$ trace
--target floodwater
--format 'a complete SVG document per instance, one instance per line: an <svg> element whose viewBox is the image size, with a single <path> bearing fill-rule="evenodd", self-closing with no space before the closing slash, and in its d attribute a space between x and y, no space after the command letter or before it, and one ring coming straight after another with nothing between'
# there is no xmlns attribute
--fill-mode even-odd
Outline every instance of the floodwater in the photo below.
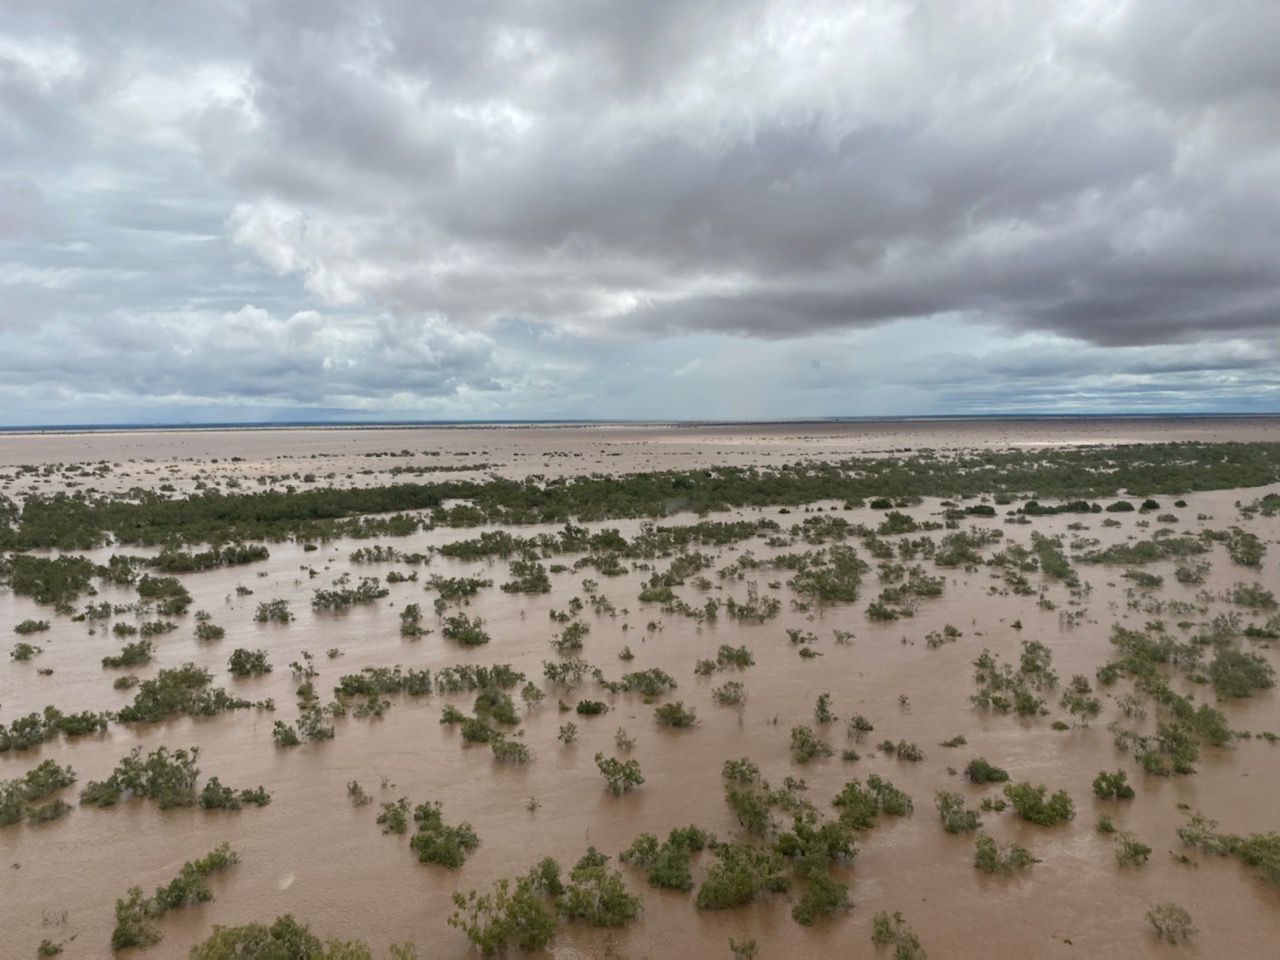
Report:
<svg viewBox="0 0 1280 960"><path fill-rule="evenodd" d="M337 614L312 612L310 597L342 574L383 576L405 564L351 564L348 554L371 541L338 541L311 553L294 544L273 545L265 563L182 576L195 601L227 634L220 642L195 641L190 613L157 642L157 661L135 671L143 679L190 660L211 670L217 684L246 699L275 698L275 713L243 710L207 719L113 726L104 734L0 755L0 779L17 778L46 758L73 765L80 787L105 776L131 748L199 746L201 774L237 788L265 785L273 802L236 811L158 810L154 801L128 800L106 810L80 806L58 822L0 828L0 956L30 956L44 937L63 944L65 957L109 957L114 901L135 884L149 891L225 840L242 862L211 879L213 902L167 913L157 924L165 939L139 956L179 957L213 929L292 914L322 936L365 939L380 953L390 944L413 939L424 957L471 954L464 935L446 925L453 890L484 890L550 854L567 868L591 845L615 857L640 833L696 824L726 839L739 831L723 799L722 762L750 756L772 784L800 776L821 813L846 781L878 773L913 796L913 816L885 818L859 838L857 859L831 872L849 884L853 910L806 929L789 916L795 896L766 894L739 911L698 911L692 896L649 888L641 871L620 867L645 910L631 926L609 932L563 923L548 953L557 957L729 955L728 938L755 937L763 957L887 956L869 940L874 913L900 910L932 957L1137 957L1165 955L1143 915L1156 902L1175 901L1189 910L1200 932L1182 951L1185 956L1272 957L1280 940L1280 893L1237 862L1184 851L1174 832L1197 809L1237 834L1279 830L1280 747L1254 736L1222 749L1203 747L1195 776L1145 776L1106 731L1128 682L1103 692L1103 714L1087 728L1054 732L1049 722L1064 716L1050 693L1050 716L1029 721L972 707L972 660L985 648L1016 665L1021 640L1043 640L1064 683L1076 672L1090 677L1109 658L1111 626L1207 619L1232 608L1219 595L1240 580L1280 590L1274 571L1280 520L1257 518L1246 525L1271 546L1261 573L1233 565L1217 544L1206 584L1190 588L1174 581L1172 562L1145 568L1166 578L1156 591L1135 591L1120 568L1075 565L1092 590L1076 601L1062 584L1029 576L1058 609L1006 592L995 570L925 569L948 578L944 596L923 601L914 617L880 625L864 615L880 588L873 564L856 603L806 611L793 609L785 571L756 570L739 581L714 576L748 549L762 560L775 552L761 538L717 549L709 595L688 584L676 592L697 607L709 596L745 600L748 582L783 601L782 613L763 624L694 621L637 601L646 570L608 579L589 569L552 574L553 593L537 597L502 593L508 565L437 558L376 604ZM365 458L368 452L441 450L445 462L492 464L483 473L624 471L884 453L894 448L1104 442L1102 429L1054 422L966 429L895 424L894 436L804 424L790 437L780 428L618 428L192 432L0 437L0 463L135 462L121 486L170 482L180 489L220 470L280 475L313 468L318 474L431 462ZM298 716L289 662L313 653L323 699L340 676L368 666L511 663L549 693L522 723L534 762L507 766L437 721L446 702L470 713L473 695L396 696L382 719L339 718L335 740L279 750L271 739L272 722ZM29 617L52 620L52 630L26 638L44 648L33 660L0 665L0 723L53 703L64 711L117 709L132 699L99 664L122 640L0 589L0 632ZM956 772L978 755L1008 769L1012 778L1068 790L1076 804L1076 820L1048 829L1020 821L1010 812L984 814L984 830L1027 847L1042 862L1010 879L974 870L972 837L945 834L932 804L938 790L959 791L972 808L999 786L971 786ZM662 730L638 694L610 695L589 679L569 696L541 679L558 626L547 616L584 591L585 575L617 606L617 617L582 613L591 628L581 655L609 676L659 666L680 681L672 696L698 711L692 730ZM482 842L457 871L418 863L404 836L383 835L374 821L380 802L440 800L447 823L469 820ZM493 578L466 610L485 619L492 642L468 649L441 638L424 581L432 574ZM965 524L1001 528L1008 542L1029 543L1031 531L1116 541L1148 537L1161 524L1132 512L1105 529L1102 515L1046 517L1021 526L981 517ZM1193 533L1242 523L1235 506L1268 489L1190 495L1174 529ZM607 794L592 757L615 754L614 733L621 725L633 737L645 784L621 798ZM800 767L788 756L789 730L813 722L814 701L826 691L841 722L820 729L837 753ZM1280 732L1280 702L1274 690L1220 705L1234 731ZM1121 868L1095 822L1103 812L1154 849L1147 865ZM726 643L751 649L756 665L702 679L693 664ZM1096 801L1089 784L1103 770L1125 769L1138 794L1133 801ZM226 657L237 647L267 650L274 672L248 680L227 674ZM437 530L382 542L407 553L475 536L476 530ZM434 632L414 642L399 636L399 609L418 602ZM612 709L600 718L558 713L557 697L604 699ZM253 622L259 600L287 599L297 619L287 625ZM917 763L896 760L875 748L883 739L917 741L927 756ZM709 691L736 678L749 689L744 709L717 706ZM1171 439L1151 424L1118 422L1110 430L1124 439ZM858 745L846 739L844 719L863 713L876 728ZM1207 604L1207 612L1173 616L1145 605L1158 600ZM802 659L786 628L814 632L819 658ZM929 650L923 638L949 623L963 631L958 641ZM822 504L852 523L877 524L880 512ZM712 518L770 516L786 528L807 515L767 510ZM108 587L93 601L133 602L132 590ZM375 803L355 808L346 794L357 779ZM580 730L575 744L561 744L556 731L571 718ZM1260 439L1206 420L1220 438ZM936 521L938 502L903 511ZM711 860L705 852L694 857L695 881ZM968 745L946 749L938 744L962 733ZM855 634L848 645L833 641L837 628ZM857 747L861 760L841 761L845 747Z"/></svg>

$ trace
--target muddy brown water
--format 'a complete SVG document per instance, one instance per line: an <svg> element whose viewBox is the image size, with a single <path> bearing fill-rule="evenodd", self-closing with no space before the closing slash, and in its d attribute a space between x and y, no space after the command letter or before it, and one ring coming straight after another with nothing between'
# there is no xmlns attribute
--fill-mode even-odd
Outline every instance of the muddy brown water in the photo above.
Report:
<svg viewBox="0 0 1280 960"><path fill-rule="evenodd" d="M74 766L79 788L106 775L131 748L199 746L201 772L234 787L267 786L272 804L238 811L159 810L153 801L127 800L110 809L78 808L58 822L0 828L0 956L30 956L44 937L64 944L66 957L108 957L114 902L135 884L149 891L225 839L242 862L211 879L213 902L169 913L157 924L165 939L137 956L181 957L213 927L293 914L322 936L361 937L376 950L411 938L424 956L467 956L466 937L446 924L454 890L485 889L550 854L567 867L591 845L615 857L639 833L696 824L727 838L739 832L723 799L722 762L750 756L776 786L787 775L804 778L820 812L848 779L878 773L914 797L911 817L887 818L859 838L857 859L832 871L851 886L852 911L807 929L791 920L791 897L766 894L739 911L698 911L689 895L653 890L640 872L622 866L629 888L643 896L642 919L613 932L562 923L549 953L560 957L729 955L728 938L755 937L762 957L879 956L869 938L875 912L900 910L932 957L1162 957L1144 914L1155 902L1174 901L1189 909L1200 932L1181 952L1188 956L1274 957L1280 953L1280 893L1237 862L1186 851L1195 865L1176 862L1184 804L1239 834L1280 829L1280 748L1257 737L1203 752L1193 777L1144 776L1107 733L1124 681L1104 696L1104 714L1086 729L1050 730L1061 711L1050 694L1050 717L1031 720L982 713L971 705L973 660L984 648L1015 664L1022 639L1049 644L1059 677L1093 673L1109 656L1111 626L1185 619L1144 605L1220 594L1239 580L1280 590L1274 571L1280 521L1258 518L1247 525L1271 545L1261 573L1232 565L1218 544L1207 584L1188 588L1174 581L1172 562L1147 568L1166 577L1157 591L1135 591L1117 568L1076 565L1091 591L1076 605L1063 585L1031 575L1058 609L1007 592L989 569L947 570L944 596L922 602L915 617L881 625L867 620L864 609L880 590L873 565L857 603L807 611L793 610L785 572L757 571L740 581L713 580L712 596L745 599L748 579L784 602L780 616L763 624L700 623L637 601L645 570L609 579L588 570L553 574L553 593L538 598L502 593L508 565L435 559L380 603L341 614L312 612L310 597L341 574L384 576L399 564L352 565L348 554L369 541L340 541L310 553L293 544L272 545L269 562L182 577L200 608L228 631L222 642L199 643L187 614L139 677L192 660L213 672L216 683L247 699L275 698L277 709L142 725L113 724L105 734L0 755L0 780L20 776L46 758ZM522 725L533 763L505 767L437 721L445 703L470 711L472 695L396 696L383 719L339 718L336 739L282 751L271 742L272 722L298 716L289 661L314 654L319 693L365 666L512 663L550 694ZM678 463L714 462L728 449L767 462L825 450L884 447L884 437L802 439L764 430L702 428L694 444L674 430L448 431L457 452L484 451L505 470L532 472L515 453L593 447L611 470L673 466L658 451L676 445ZM65 711L117 709L132 698L98 662L122 644L105 626L71 622L0 590L0 631L28 617L53 620L52 630L27 638L45 649L30 661L0 665L0 722L54 704ZM694 730L663 730L637 694L609 695L589 680L565 700L604 698L612 710L601 718L560 714L541 670L558 627L547 615L584 592L585 575L619 608L617 617L582 615L591 628L582 655L610 675L657 666L679 679L673 698L698 710ZM1020 842L1042 861L1018 878L988 877L972 867L972 838L943 833L932 800L939 790L957 790L973 806L998 788L971 786L953 771L982 755L1020 779L1068 790L1077 805L1075 821L1048 829L1018 821L1010 812L984 815L984 828L1002 842ZM184 481L270 436L273 455L299 465L328 443L363 451L426 446L386 432L256 431L120 435L131 456ZM440 800L447 822L470 821L482 842L459 871L418 864L403 836L384 836L374 821L380 802ZM441 638L422 580L432 573L493 578L466 611L484 618L493 642L468 650ZM1118 528L1102 528L1100 516L1043 518L1025 526L978 520L1025 544L1033 531L1114 541L1151 535L1155 518L1125 513ZM0 454L6 464L111 459L110 441L94 433L90 451L71 453L65 437L4 437ZM606 794L592 756L612 754L619 725L634 737L645 784L622 798ZM790 728L812 722L815 698L826 691L841 722L822 730L837 755L800 766L788 754ZM1241 523L1234 505L1267 490L1191 495L1175 529L1193 532ZM1221 705L1233 729L1280 732L1280 704L1274 690ZM1103 812L1154 849L1147 865L1121 869L1095 822ZM699 679L692 666L723 643L750 647L756 666ZM1102 770L1126 769L1139 795L1128 803L1095 801L1089 783ZM225 671L234 648L267 649L273 673L239 681ZM1036 439L1031 426L988 432L988 445L1099 440L1054 434ZM419 602L434 632L415 642L399 637L399 609ZM407 552L476 535L454 529L383 541ZM287 598L297 619L287 626L252 621L259 600ZM750 691L743 710L716 706L709 691L733 677ZM927 756L919 764L896 760L874 747L885 738L918 742ZM785 635L788 627L814 632L821 657L803 660ZM903 445L975 444L975 433L913 434ZM755 540L715 549L719 569L748 549L762 558L775 551ZM847 742L843 720L858 711L876 725L863 743ZM949 623L964 632L957 642L929 650L923 637ZM560 470L601 468L587 455L546 459ZM346 793L355 779L375 803L353 808ZM571 718L580 738L566 747L555 734ZM134 592L112 587L96 598L131 603ZM876 523L878 512L838 511L851 522ZM923 520L941 511L929 500L908 512ZM696 606L706 598L689 584L676 592ZM806 515L761 511L787 527ZM1195 623L1232 608L1217 598ZM960 733L968 745L950 750L938 744ZM694 859L695 881L710 862L705 852ZM834 643L835 629L853 631L851 644ZM863 759L841 761L844 747L856 747ZM628 665L616 657L625 644L637 657ZM1085 610L1074 627L1063 615Z"/></svg>

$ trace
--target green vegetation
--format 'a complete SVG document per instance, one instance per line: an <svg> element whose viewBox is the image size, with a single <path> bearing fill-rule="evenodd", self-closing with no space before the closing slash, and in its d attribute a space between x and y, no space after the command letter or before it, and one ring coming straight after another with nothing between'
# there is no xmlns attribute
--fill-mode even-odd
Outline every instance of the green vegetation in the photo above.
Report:
<svg viewBox="0 0 1280 960"><path fill-rule="evenodd" d="M222 688L207 689L212 677L208 672L188 662L179 668L160 671L156 678L141 682L133 702L120 710L116 716L121 722L157 721L178 713L194 716L212 716L225 711L252 707L249 701L229 696Z"/></svg>
<svg viewBox="0 0 1280 960"><path fill-rule="evenodd" d="M255 789L245 789L238 792L221 784L217 777L211 777L199 795L199 805L205 809L221 809L238 810L245 804L264 806L270 802L270 796L261 785Z"/></svg>
<svg viewBox="0 0 1280 960"><path fill-rule="evenodd" d="M1126 772L1119 770L1114 773L1103 771L1099 773L1092 783L1093 793L1100 799L1129 799L1134 797L1135 793L1133 787L1128 784Z"/></svg>
<svg viewBox="0 0 1280 960"><path fill-rule="evenodd" d="M665 842L660 845L656 837L649 833L640 834L628 849L619 855L622 862L646 869L649 884L655 887L685 891L691 890L694 884L689 867L690 860L693 854L716 842L713 837L693 825L689 827L673 829Z"/></svg>
<svg viewBox="0 0 1280 960"><path fill-rule="evenodd" d="M333 689L335 696L342 698L363 696L370 697L395 693L406 693L412 696L422 696L430 694L432 687L432 678L429 670L404 670L398 665L392 667L366 667L358 674L343 675ZM439 673L436 678L442 692L448 682ZM484 673L484 680L489 680L487 667L473 668ZM497 691L496 687L490 688L486 682L481 687Z"/></svg>
<svg viewBox="0 0 1280 960"><path fill-rule="evenodd" d="M1015 843L1006 847L998 844L993 838L984 833L979 833L975 841L975 867L985 872L1009 876L1016 870L1024 869L1039 861L1030 854L1026 849Z"/></svg>
<svg viewBox="0 0 1280 960"><path fill-rule="evenodd" d="M510 565L511 581L503 584L501 590L511 593L538 594L549 593L551 589L551 582L546 568L535 559L528 558L512 561Z"/></svg>
<svg viewBox="0 0 1280 960"><path fill-rule="evenodd" d="M495 882L492 893L480 894L473 890L467 895L455 891L452 898L456 909L446 921L450 926L462 930L473 945L486 955L505 950L511 943L522 950L538 950L550 943L555 934L556 918L533 879L525 877L517 880L513 888L509 880L503 879Z"/></svg>
<svg viewBox="0 0 1280 960"><path fill-rule="evenodd" d="M214 925L212 935L191 949L189 960L247 960L254 957L263 960L293 960L298 957L307 960L372 960L372 951L364 942L330 940L326 943L312 933L307 925L298 923L290 914L274 919L271 925L253 923L232 927ZM390 956L396 960L414 960L418 956L410 943L390 947Z"/></svg>
<svg viewBox="0 0 1280 960"><path fill-rule="evenodd" d="M1029 783L1023 782L1015 784L1007 784L1003 789L1004 794L1019 815L1024 819L1042 826L1052 826L1063 820L1073 819L1075 815L1074 805L1069 795L1063 790L1059 790L1046 799L1047 789L1044 785L1033 786Z"/></svg>
<svg viewBox="0 0 1280 960"><path fill-rule="evenodd" d="M665 727L686 728L692 727L697 723L696 712L693 708L686 708L682 701L664 704L655 709L655 718L658 724Z"/></svg>
<svg viewBox="0 0 1280 960"><path fill-rule="evenodd" d="M833 748L827 743L819 739L810 727L802 725L792 728L790 736L790 750L792 758L796 763L805 764L816 758L832 756Z"/></svg>
<svg viewBox="0 0 1280 960"><path fill-rule="evenodd" d="M792 910L792 918L802 925L810 926L820 919L827 918L842 910L849 910L853 906L848 896L848 886L832 877L824 870L816 869L808 872L808 881Z"/></svg>
<svg viewBox="0 0 1280 960"><path fill-rule="evenodd" d="M14 554L6 558L0 556L0 584L7 584L15 595L31 597L37 603L54 605L62 612L71 612L69 607L82 593L97 594L91 582L98 572L94 564L85 557L65 555L54 558ZM0 546L9 531L0 526Z"/></svg>
<svg viewBox="0 0 1280 960"><path fill-rule="evenodd" d="M1122 833L1117 838L1117 846L1115 852L1117 864L1121 866L1135 866L1147 862L1151 852L1151 847L1139 841L1130 834Z"/></svg>
<svg viewBox="0 0 1280 960"><path fill-rule="evenodd" d="M53 738L60 733L70 737L87 735L107 728L110 716L104 712L96 714L88 711L77 714L64 714L50 704L40 713L33 712L25 716L16 718L7 726L0 723L0 753L12 751L25 751Z"/></svg>
<svg viewBox="0 0 1280 960"><path fill-rule="evenodd" d="M753 666L755 662L752 654L745 646L731 647L726 644L721 644L717 652L716 665L720 670L731 666L742 668Z"/></svg>
<svg viewBox="0 0 1280 960"><path fill-rule="evenodd" d="M229 657L228 670L237 676L245 676L258 675L271 672L272 667L267 658L267 652L263 650L250 651L243 648L237 648Z"/></svg>
<svg viewBox="0 0 1280 960"><path fill-rule="evenodd" d="M400 635L406 637L414 639L420 637L426 632L422 622L422 613L419 604L413 603L405 606L400 613Z"/></svg>
<svg viewBox="0 0 1280 960"><path fill-rule="evenodd" d="M418 827L409 844L421 862L435 863L453 869L461 867L467 854L479 845L479 840L469 822L464 822L456 826L445 825L440 802L419 804L414 810L413 818Z"/></svg>
<svg viewBox="0 0 1280 960"><path fill-rule="evenodd" d="M107 668L114 668L135 666L150 663L154 650L154 643L150 640L141 640L125 645L120 654L102 658L102 667Z"/></svg>
<svg viewBox="0 0 1280 960"><path fill-rule="evenodd" d="M288 623L295 618L290 611L288 601L283 599L275 599L270 601L264 601L259 603L255 612L254 620L261 623L272 622Z"/></svg>
<svg viewBox="0 0 1280 960"><path fill-rule="evenodd" d="M645 783L638 760L629 759L624 762L616 758L607 758L601 753L597 753L594 759L610 793L617 796Z"/></svg>
<svg viewBox="0 0 1280 960"><path fill-rule="evenodd" d="M342 610L358 604L368 604L385 597L389 594L389 589L383 586L377 578L363 577L355 588L347 587L343 581L336 590L315 589L311 605L316 611L331 610Z"/></svg>
<svg viewBox="0 0 1280 960"><path fill-rule="evenodd" d="M60 799L43 806L36 806L36 802L44 799L53 793L73 784L77 778L70 766L60 767L52 760L46 760L20 778L0 782L0 827L16 824L25 818L41 822L61 816L71 808Z"/></svg>
<svg viewBox="0 0 1280 960"><path fill-rule="evenodd" d="M837 796L833 798L832 804L840 809L839 819L841 824L855 830L868 830L875 825L877 816L881 813L896 816L906 816L913 811L913 802L907 794L895 787L892 783L874 774L868 777L865 789L857 778L849 781Z"/></svg>
<svg viewBox="0 0 1280 960"><path fill-rule="evenodd" d="M381 812L376 816L376 823L382 827L383 834L404 834L407 830L409 811L409 803L408 798L402 797L397 800L383 803Z"/></svg>
<svg viewBox="0 0 1280 960"><path fill-rule="evenodd" d="M651 668L646 670L627 673L617 682L615 691L638 692L647 697L657 697L669 692L678 686L676 680L664 671L657 668Z"/></svg>
<svg viewBox="0 0 1280 960"><path fill-rule="evenodd" d="M1161 939L1172 944L1186 942L1198 932L1188 911L1176 903L1164 902L1153 906L1146 914L1146 918Z"/></svg>
<svg viewBox="0 0 1280 960"><path fill-rule="evenodd" d="M1019 667L1016 671L1009 663L1002 664L986 649L975 661L975 682L980 689L969 699L978 707L999 712L1013 711L1020 716L1035 716L1047 713L1043 699L1037 692L1055 687L1058 679L1052 668L1052 654L1048 647L1038 641L1023 641Z"/></svg>
<svg viewBox="0 0 1280 960"><path fill-rule="evenodd" d="M130 888L127 899L117 899L115 908L116 926L112 933L111 946L116 950L132 947L143 947L159 942L161 935L149 922L158 918L171 909L196 905L214 899L204 880L211 873L222 870L238 862L238 855L224 843L204 857L197 860L184 863L178 876L168 884L157 888L152 898L144 898L139 887Z"/></svg>
<svg viewBox="0 0 1280 960"><path fill-rule="evenodd" d="M157 613L167 616L184 614L191 602L191 597L181 582L176 577L153 577L147 573L135 585L139 596L143 601L155 601Z"/></svg>
<svg viewBox="0 0 1280 960"><path fill-rule="evenodd" d="M927 960L927 956L921 945L919 938L905 921L899 911L895 911L892 916L883 911L874 915L871 939L875 944L893 947L893 960Z"/></svg>
<svg viewBox="0 0 1280 960"><path fill-rule="evenodd" d="M712 690L712 697L718 703L724 705L740 705L746 700L746 688L740 681L728 681L721 686Z"/></svg>
<svg viewBox="0 0 1280 960"><path fill-rule="evenodd" d="M238 792L222 786L216 778L211 778L203 791L197 795L195 787L200 770L196 765L200 752L198 747L171 751L162 746L143 757L140 745L124 758L106 781L90 781L80 795L80 804L108 807L127 797L134 796L157 800L161 809L192 806L198 803L207 809L216 808L238 809L244 803L262 806L271 801L263 787Z"/></svg>
<svg viewBox="0 0 1280 960"><path fill-rule="evenodd" d="M478 646L489 642L490 636L483 628L484 622L480 617L470 618L465 614L459 613L445 619L441 632L443 636L466 646Z"/></svg>
<svg viewBox="0 0 1280 960"><path fill-rule="evenodd" d="M971 760L965 769L965 775L971 782L979 784L991 782L1005 782L1009 780L1009 776L1006 770L991 764L984 758L979 757Z"/></svg>
<svg viewBox="0 0 1280 960"><path fill-rule="evenodd" d="M1107 498L1127 489L1174 492L1266 485L1280 480L1280 444L1174 443L1122 445L1105 450L990 451L945 458L923 455L852 459L831 463L808 462L769 468L719 466L716 470L664 471L642 474L573 476L554 484L498 478L346 489L332 488L248 493L205 490L185 498L138 490L122 495L30 494L19 512L0 524L0 549L24 551L44 547L72 550L98 548L111 536L125 545L190 544L285 540L325 541L346 535L405 535L429 523L443 525L522 524L665 516L672 503L701 514L733 507L804 504L829 499L848 501L886 497L1013 495L1033 490L1041 497L1068 500ZM570 529L569 541L588 552L617 540ZM490 538L492 553L522 551L510 535ZM731 533L708 523L706 530L684 536L707 541ZM429 510L423 519L405 512ZM444 501L463 501L448 511Z"/></svg>
<svg viewBox="0 0 1280 960"><path fill-rule="evenodd" d="M1250 697L1253 690L1268 689L1274 686L1275 669L1259 654L1219 646L1209 667L1209 676L1218 697L1222 699L1232 699Z"/></svg>
<svg viewBox="0 0 1280 960"><path fill-rule="evenodd" d="M979 812L965 808L964 798L959 794L951 792L939 792L934 799L944 828L949 833L964 833L976 831L981 825L981 818Z"/></svg>
<svg viewBox="0 0 1280 960"><path fill-rule="evenodd" d="M558 914L570 920L581 918L594 927L618 927L627 924L640 914L642 903L638 896L628 893L620 873L607 871L605 864L609 858L591 847L569 873L569 882L555 901Z"/></svg>
<svg viewBox="0 0 1280 960"><path fill-rule="evenodd" d="M1218 823L1196 813L1176 832L1183 843L1219 856L1234 856L1246 864L1259 869L1261 876L1272 884L1280 884L1280 834L1273 833L1244 836L1216 832Z"/></svg>
<svg viewBox="0 0 1280 960"><path fill-rule="evenodd" d="M821 693L817 699L814 709L814 717L816 722L824 724L836 722L839 718L833 714L830 709L831 697L830 693Z"/></svg>
<svg viewBox="0 0 1280 960"><path fill-rule="evenodd" d="M20 641L14 645L10 655L13 660L18 661L26 661L43 652L43 648L24 641Z"/></svg>
<svg viewBox="0 0 1280 960"><path fill-rule="evenodd" d="M762 891L785 892L790 886L790 880L782 874L783 863L781 856L775 851L741 843L721 843L715 849L717 860L709 869L696 897L696 906L701 909L731 909L750 902Z"/></svg>
<svg viewBox="0 0 1280 960"><path fill-rule="evenodd" d="M1092 688L1087 678L1077 673L1072 679L1069 685L1060 698L1059 706L1074 717L1081 727L1087 727L1090 720L1097 718L1101 712L1101 701L1092 695Z"/></svg>

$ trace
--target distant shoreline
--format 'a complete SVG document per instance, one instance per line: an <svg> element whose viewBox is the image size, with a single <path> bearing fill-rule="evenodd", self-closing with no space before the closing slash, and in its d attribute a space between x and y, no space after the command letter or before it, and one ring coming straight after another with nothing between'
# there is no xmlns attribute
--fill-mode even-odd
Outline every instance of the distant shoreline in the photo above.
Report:
<svg viewBox="0 0 1280 960"><path fill-rule="evenodd" d="M1079 423L1191 421L1280 421L1280 413L1112 413L1106 414L987 414L787 418L778 419L650 420L497 420L475 421L288 421L276 423L247 422L26 425L0 427L0 436L99 434L120 433L164 433L317 430L444 430L625 428L686 429L809 426L975 423L979 424L1058 423Z"/></svg>

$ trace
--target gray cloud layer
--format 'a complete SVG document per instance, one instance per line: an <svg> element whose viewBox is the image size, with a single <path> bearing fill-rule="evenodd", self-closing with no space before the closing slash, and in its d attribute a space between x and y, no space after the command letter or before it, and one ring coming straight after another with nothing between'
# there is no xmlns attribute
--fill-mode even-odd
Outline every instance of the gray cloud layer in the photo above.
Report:
<svg viewBox="0 0 1280 960"><path fill-rule="evenodd" d="M288 0L177 5L66 0L8 10L0 21L0 399L5 423L176 416L243 417L336 408L369 415L701 417L1136 409L1277 409L1280 201L1280 7L1269 0L1131 0L1127 3L751 2Z"/></svg>

